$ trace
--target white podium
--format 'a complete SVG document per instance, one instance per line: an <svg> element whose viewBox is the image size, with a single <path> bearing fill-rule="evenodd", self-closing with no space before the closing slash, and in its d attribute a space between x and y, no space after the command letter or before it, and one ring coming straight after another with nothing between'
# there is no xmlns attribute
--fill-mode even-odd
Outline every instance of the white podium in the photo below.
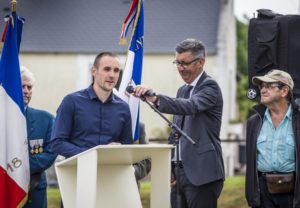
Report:
<svg viewBox="0 0 300 208"><path fill-rule="evenodd" d="M150 202L151 208L157 208L159 207L170 208L170 189L171 153L172 145L147 144L149 145L101 145L88 150L82 153L55 164L55 168L57 175L60 190L65 208L132 208L141 208L142 206L139 193L134 174L134 169L131 165L146 158L151 158L152 162L151 173L151 189Z"/></svg>

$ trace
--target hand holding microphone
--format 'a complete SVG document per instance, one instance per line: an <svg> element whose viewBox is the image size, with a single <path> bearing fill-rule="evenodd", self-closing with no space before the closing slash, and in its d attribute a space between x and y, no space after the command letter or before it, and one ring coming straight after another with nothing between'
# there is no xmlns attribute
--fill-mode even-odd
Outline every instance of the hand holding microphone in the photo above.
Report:
<svg viewBox="0 0 300 208"><path fill-rule="evenodd" d="M130 85L128 87L127 85L126 91L131 94L131 93L136 97L138 97L144 99L153 103L157 102L158 97L157 97L155 92L152 89L139 85L135 87L134 87Z"/></svg>

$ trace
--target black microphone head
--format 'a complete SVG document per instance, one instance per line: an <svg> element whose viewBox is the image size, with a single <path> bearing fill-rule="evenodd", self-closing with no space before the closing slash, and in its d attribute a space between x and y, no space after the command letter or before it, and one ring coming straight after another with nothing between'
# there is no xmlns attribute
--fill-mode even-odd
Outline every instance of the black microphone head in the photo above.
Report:
<svg viewBox="0 0 300 208"><path fill-rule="evenodd" d="M126 88L126 92L128 92L130 94L134 92L134 90L132 89L134 89L132 85L128 85Z"/></svg>
<svg viewBox="0 0 300 208"><path fill-rule="evenodd" d="M151 90L149 90L143 95L151 97L156 96L156 93Z"/></svg>

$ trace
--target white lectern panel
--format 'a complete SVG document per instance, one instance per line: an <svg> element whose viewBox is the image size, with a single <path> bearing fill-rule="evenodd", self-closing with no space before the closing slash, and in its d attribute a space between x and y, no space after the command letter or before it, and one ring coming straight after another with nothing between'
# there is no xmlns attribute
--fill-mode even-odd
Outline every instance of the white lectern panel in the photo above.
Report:
<svg viewBox="0 0 300 208"><path fill-rule="evenodd" d="M132 164L147 158L152 158L151 183L151 208L164 207L170 207L170 170L171 145L160 145L151 144L147 145L101 145L70 158L55 164L59 184L64 206L67 208L75 207L79 208L84 207L121 208L141 208L142 206L137 186L134 175L134 171Z"/></svg>

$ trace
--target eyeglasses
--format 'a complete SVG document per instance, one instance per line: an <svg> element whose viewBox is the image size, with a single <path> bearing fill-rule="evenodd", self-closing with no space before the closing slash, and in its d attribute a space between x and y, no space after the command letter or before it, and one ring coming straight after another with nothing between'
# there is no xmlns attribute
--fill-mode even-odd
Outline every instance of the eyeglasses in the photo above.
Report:
<svg viewBox="0 0 300 208"><path fill-rule="evenodd" d="M269 90L276 87L281 88L285 85L278 83L260 83L262 84L258 85L259 90L263 90L261 89L266 88L268 90Z"/></svg>
<svg viewBox="0 0 300 208"><path fill-rule="evenodd" d="M202 58L196 58L191 61L189 62L180 62L176 60L173 61L173 63L178 69L179 66L183 66L181 67L186 68L193 63Z"/></svg>

